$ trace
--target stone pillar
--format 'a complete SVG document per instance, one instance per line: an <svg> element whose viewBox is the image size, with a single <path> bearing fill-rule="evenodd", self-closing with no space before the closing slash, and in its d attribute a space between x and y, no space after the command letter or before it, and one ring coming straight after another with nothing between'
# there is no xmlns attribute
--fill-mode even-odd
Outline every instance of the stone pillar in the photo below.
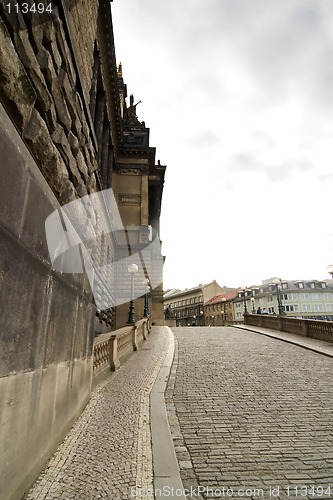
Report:
<svg viewBox="0 0 333 500"><path fill-rule="evenodd" d="M133 350L136 351L138 350L137 335L137 325L135 325L134 327L133 325L133 329L132 340Z"/></svg>
<svg viewBox="0 0 333 500"><path fill-rule="evenodd" d="M120 366L120 362L118 358L117 345L117 336L113 334L110 338L109 343L109 353L110 367L111 371L116 371Z"/></svg>

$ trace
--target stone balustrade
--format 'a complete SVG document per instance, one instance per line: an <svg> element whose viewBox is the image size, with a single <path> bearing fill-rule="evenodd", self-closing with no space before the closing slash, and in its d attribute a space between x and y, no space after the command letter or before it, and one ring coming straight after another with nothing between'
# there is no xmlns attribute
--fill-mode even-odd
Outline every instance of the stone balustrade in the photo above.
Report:
<svg viewBox="0 0 333 500"><path fill-rule="evenodd" d="M289 317L285 316L263 315L246 314L244 317L244 323L250 325L282 331L320 340L333 343L333 321L324 321Z"/></svg>
<svg viewBox="0 0 333 500"><path fill-rule="evenodd" d="M117 330L100 335L94 339L93 350L93 379L106 370L115 371L131 352L138 350L141 343L145 340L150 332L150 322L149 318L145 318L132 325L128 325Z"/></svg>

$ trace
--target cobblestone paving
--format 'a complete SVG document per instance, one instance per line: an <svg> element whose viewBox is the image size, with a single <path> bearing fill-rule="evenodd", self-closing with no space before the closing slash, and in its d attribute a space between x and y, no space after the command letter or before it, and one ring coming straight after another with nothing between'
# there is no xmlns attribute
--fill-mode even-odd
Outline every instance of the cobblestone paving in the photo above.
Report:
<svg viewBox="0 0 333 500"><path fill-rule="evenodd" d="M293 345L254 333L232 328L194 328L173 328L176 339L176 354L166 394L168 414L184 487L193 491L192 498L220 498L311 499L333 498L333 359ZM197 497L198 486L206 489Z"/></svg>
<svg viewBox="0 0 333 500"><path fill-rule="evenodd" d="M141 499L147 498L142 492L152 489L152 468L151 441L149 419L149 394L165 356L168 345L168 337L165 327L155 327L138 352L132 355L120 369L94 390L90 401L79 419L60 446L35 484L26 496L26 500L76 499L93 500L101 498L112 500L129 500L134 490Z"/></svg>

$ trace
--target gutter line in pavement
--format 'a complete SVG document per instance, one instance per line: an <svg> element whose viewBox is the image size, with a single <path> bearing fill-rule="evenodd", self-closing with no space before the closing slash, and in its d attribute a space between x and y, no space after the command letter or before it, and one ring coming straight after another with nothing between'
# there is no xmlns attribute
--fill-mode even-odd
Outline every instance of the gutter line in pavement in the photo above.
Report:
<svg viewBox="0 0 333 500"><path fill-rule="evenodd" d="M188 500L184 493L184 489L180 474L178 463L170 430L167 414L164 396L165 391L168 381L174 355L175 345L174 337L170 328L166 327L169 334L169 348L150 394L150 416L152 445L154 480L155 499L158 500L166 498L176 498L182 500ZM177 492L176 497L170 495L171 491ZM179 494L182 490L183 494Z"/></svg>

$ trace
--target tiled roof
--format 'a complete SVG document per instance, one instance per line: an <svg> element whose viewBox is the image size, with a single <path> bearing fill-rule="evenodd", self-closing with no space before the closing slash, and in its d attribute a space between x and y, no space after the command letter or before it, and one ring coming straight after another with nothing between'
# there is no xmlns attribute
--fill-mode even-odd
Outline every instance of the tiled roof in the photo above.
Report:
<svg viewBox="0 0 333 500"><path fill-rule="evenodd" d="M179 296L184 295L197 291L201 290L212 283L214 282L209 282L211 283L201 284L200 284L194 287L185 289L186 290L177 290L172 296L176 295Z"/></svg>
<svg viewBox="0 0 333 500"><path fill-rule="evenodd" d="M179 292L181 292L179 291L181 290L173 288L175 289L169 289L164 292L163 298L166 299L170 297Z"/></svg>
<svg viewBox="0 0 333 500"><path fill-rule="evenodd" d="M333 283L331 284L326 280L281 280L282 285L287 284L287 287L282 286L281 292L285 293L289 291L296 291L300 292L304 291L309 292L327 291L332 291L333 287ZM256 296L266 295L268 293L276 293L276 289L273 283L267 283L257 287L257 291ZM326 283L326 287L322 288L321 283ZM299 283L303 283L303 288L299 288ZM315 286L313 289L310 285L314 282ZM262 288L263 293L259 292Z"/></svg>
<svg viewBox="0 0 333 500"><path fill-rule="evenodd" d="M235 298L237 296L238 292L236 289L235 291L233 291L222 294L215 296L206 302L205 305L210 304L221 302L224 297L227 301L228 300Z"/></svg>

